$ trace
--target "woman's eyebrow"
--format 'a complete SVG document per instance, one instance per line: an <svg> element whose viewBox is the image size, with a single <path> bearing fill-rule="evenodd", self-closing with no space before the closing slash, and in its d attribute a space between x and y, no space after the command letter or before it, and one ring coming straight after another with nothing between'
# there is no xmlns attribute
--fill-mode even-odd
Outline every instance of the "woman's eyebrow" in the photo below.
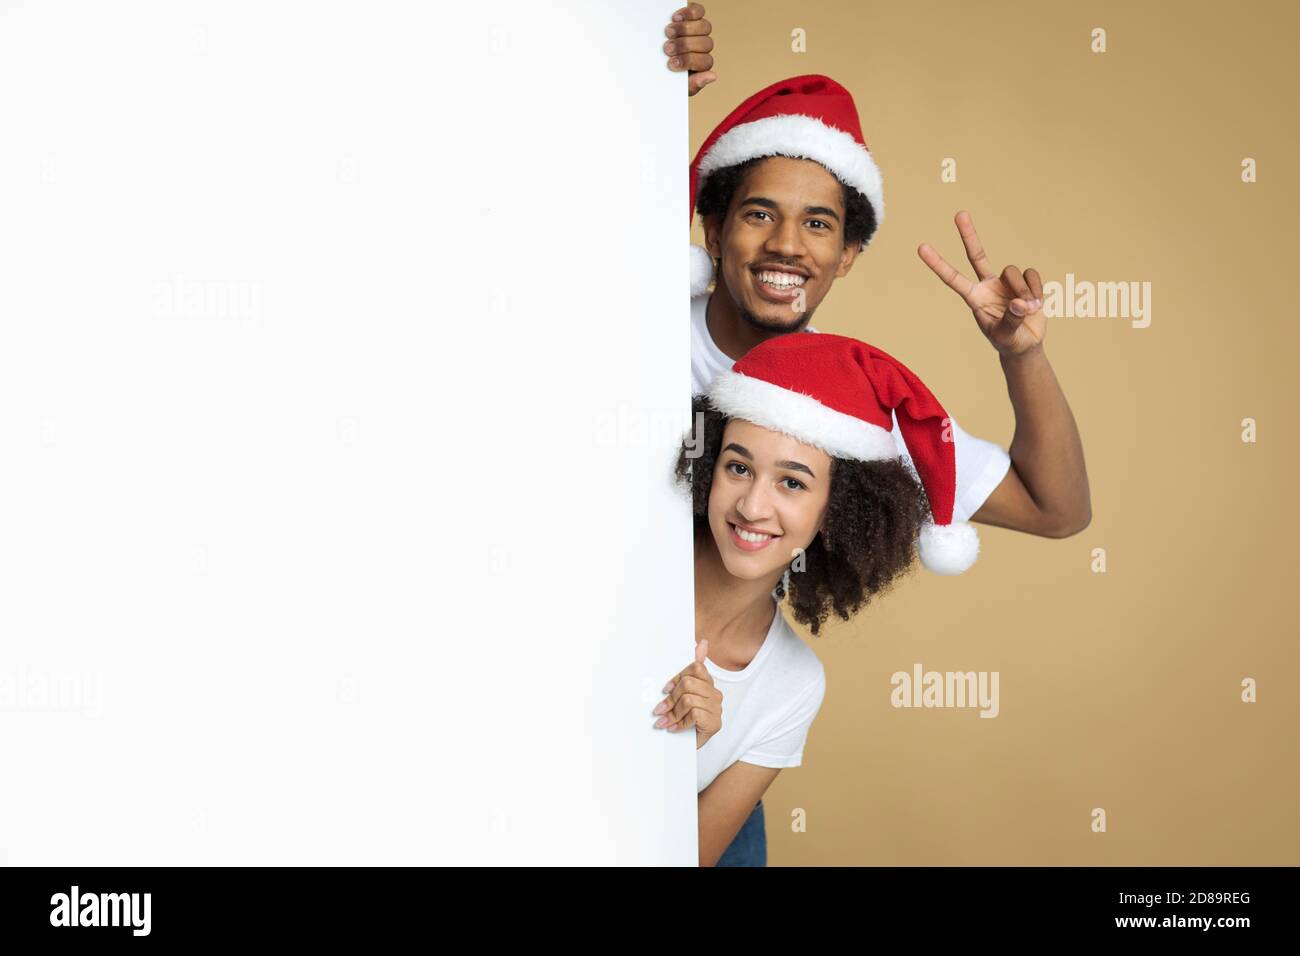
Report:
<svg viewBox="0 0 1300 956"><path fill-rule="evenodd" d="M777 461L775 464L779 467L785 468L789 470L800 471L807 473L811 477L816 477L809 467L801 463L787 460L788 461Z"/></svg>
<svg viewBox="0 0 1300 956"><path fill-rule="evenodd" d="M732 442L727 445L722 451L734 451L744 457L752 461L754 456L743 446L739 445L738 443Z"/></svg>
<svg viewBox="0 0 1300 956"><path fill-rule="evenodd" d="M775 461L776 466L790 470L799 471L806 473L811 477L816 477L809 467L801 463L789 460ZM751 461L753 461L753 456L745 447L734 442L731 442L722 451L733 451Z"/></svg>

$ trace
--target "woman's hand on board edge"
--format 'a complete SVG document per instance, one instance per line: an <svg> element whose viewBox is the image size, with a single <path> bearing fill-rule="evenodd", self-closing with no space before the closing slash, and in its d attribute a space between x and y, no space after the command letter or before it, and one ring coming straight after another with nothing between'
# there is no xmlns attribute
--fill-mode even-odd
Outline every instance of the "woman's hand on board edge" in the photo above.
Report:
<svg viewBox="0 0 1300 956"><path fill-rule="evenodd" d="M655 726L671 731L680 731L694 726L697 733L697 750L721 729L723 695L716 687L704 661L707 654L708 641L697 642L694 661L670 680L663 690L667 697L656 706L653 713L661 715Z"/></svg>

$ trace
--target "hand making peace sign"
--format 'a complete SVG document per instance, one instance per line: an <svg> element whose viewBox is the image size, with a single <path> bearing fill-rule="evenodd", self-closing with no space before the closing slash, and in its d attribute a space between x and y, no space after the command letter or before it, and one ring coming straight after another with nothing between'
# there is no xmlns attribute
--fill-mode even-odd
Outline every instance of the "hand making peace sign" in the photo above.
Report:
<svg viewBox="0 0 1300 956"><path fill-rule="evenodd" d="M954 217L968 257L979 281L974 284L949 264L927 243L918 246L918 254L937 276L962 297L973 313L982 331L1002 356L1018 355L1041 345L1045 336L1046 318L1042 310L1043 286L1038 272L1030 267L1022 273L1017 267L1008 265L999 275L989 263L970 216L967 212L961 211Z"/></svg>

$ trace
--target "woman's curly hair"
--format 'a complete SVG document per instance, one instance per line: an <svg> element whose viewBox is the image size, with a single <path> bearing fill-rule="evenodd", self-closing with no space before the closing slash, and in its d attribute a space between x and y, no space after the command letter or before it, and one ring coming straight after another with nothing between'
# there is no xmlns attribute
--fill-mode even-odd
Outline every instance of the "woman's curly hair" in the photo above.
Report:
<svg viewBox="0 0 1300 956"><path fill-rule="evenodd" d="M885 591L912 566L918 533L931 511L923 488L902 460L863 461L832 458L829 499L823 529L804 550L805 569L791 574L789 598L792 615L816 635L832 610L844 621L868 604L872 596ZM684 442L675 465L676 480L690 490L696 533L712 534L708 526L708 502L728 416L714 409L704 394L693 397L693 420L703 422L703 435L693 434L691 446Z"/></svg>
<svg viewBox="0 0 1300 956"><path fill-rule="evenodd" d="M696 212L702 217L710 215L725 217L730 208L733 196L751 167L769 157L758 157L730 166L721 168L710 173L699 190L696 200ZM842 201L845 211L843 234L845 248L857 243L861 252L862 245L870 240L877 227L877 218L874 208L862 192L840 181Z"/></svg>

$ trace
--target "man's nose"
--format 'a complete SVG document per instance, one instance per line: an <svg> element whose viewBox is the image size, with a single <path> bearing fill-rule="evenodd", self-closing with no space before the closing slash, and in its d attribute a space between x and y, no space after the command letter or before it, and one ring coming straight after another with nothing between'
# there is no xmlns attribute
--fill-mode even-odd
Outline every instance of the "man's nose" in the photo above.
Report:
<svg viewBox="0 0 1300 956"><path fill-rule="evenodd" d="M767 242L768 251L788 259L797 259L805 253L805 249L799 221L795 219L788 218L772 231Z"/></svg>

